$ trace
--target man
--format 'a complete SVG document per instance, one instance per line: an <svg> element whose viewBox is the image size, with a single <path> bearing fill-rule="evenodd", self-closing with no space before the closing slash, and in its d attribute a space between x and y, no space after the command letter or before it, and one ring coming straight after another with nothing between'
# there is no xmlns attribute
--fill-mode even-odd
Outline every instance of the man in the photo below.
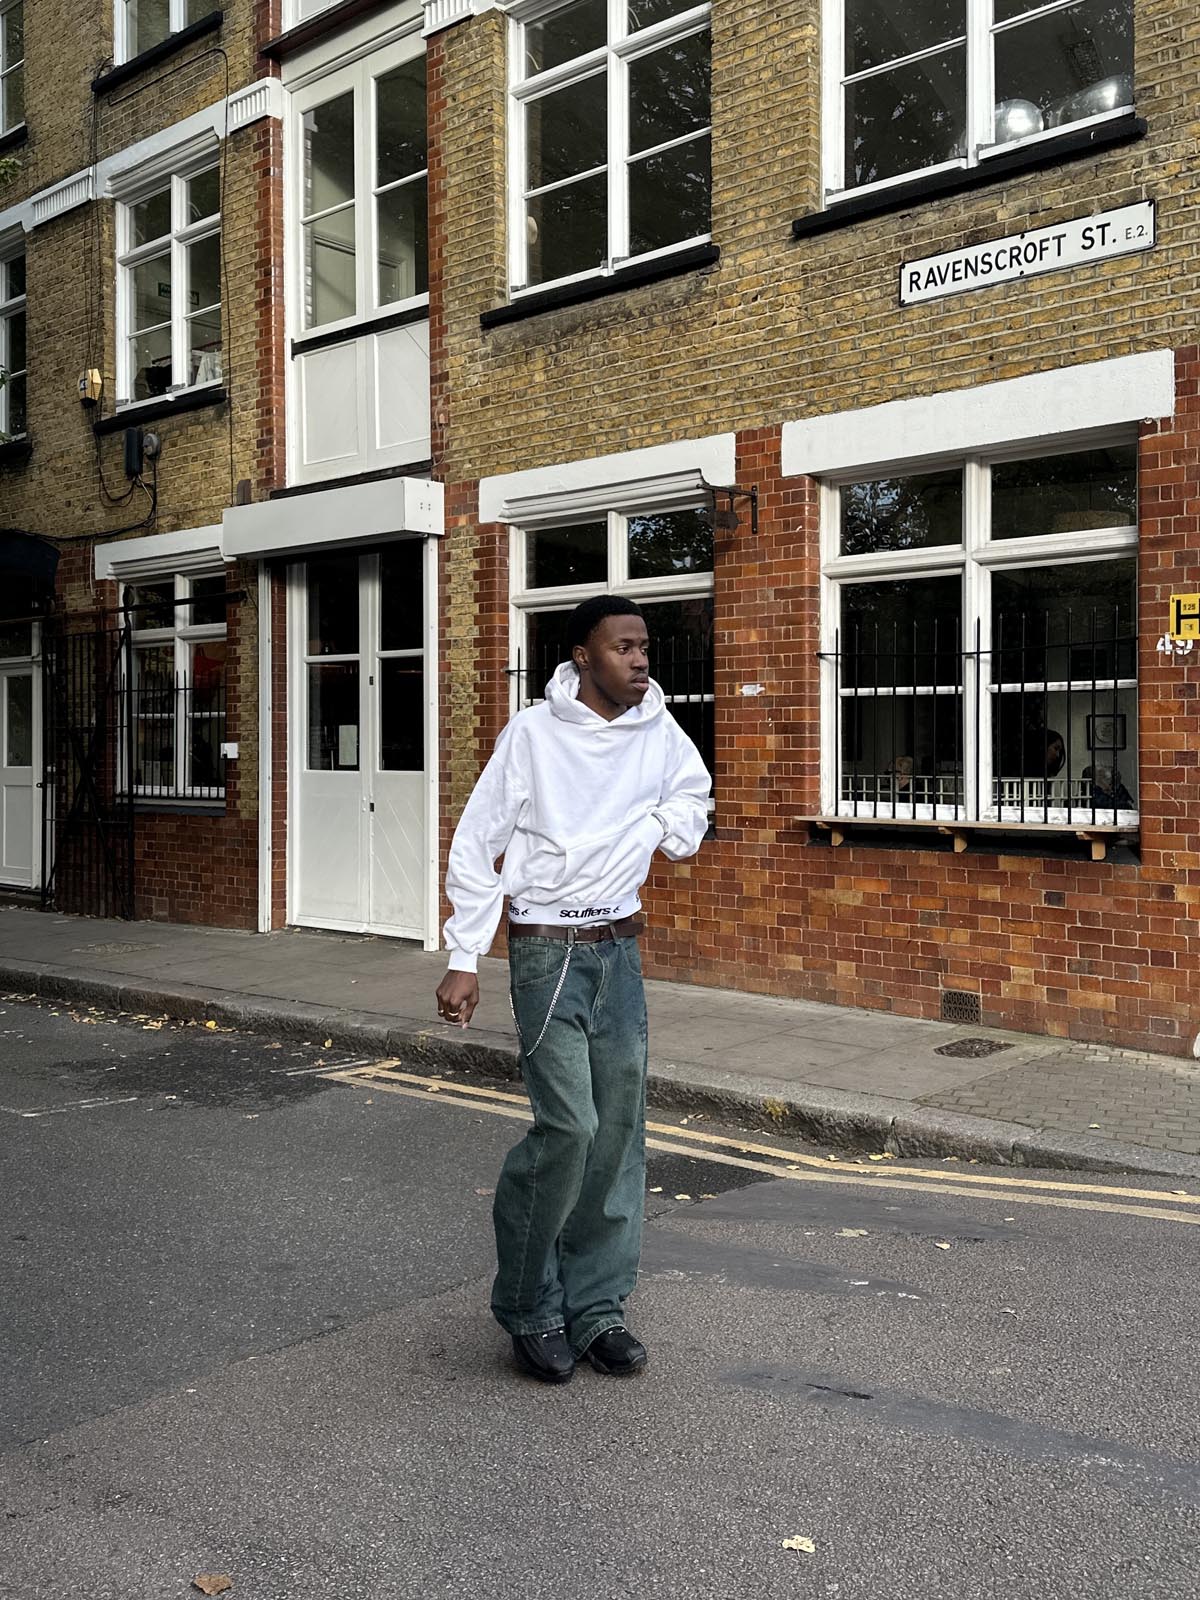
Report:
<svg viewBox="0 0 1200 1600"><path fill-rule="evenodd" d="M646 1365L646 1348L625 1329L623 1303L635 1284L641 1242L645 1181L644 1129L647 1028L639 949L639 892L656 848L674 860L694 854L706 830L710 778L694 745L675 722L648 671L649 639L642 614L633 602L606 594L581 603L568 621L569 661L557 667L542 703L519 713L503 731L460 819L450 851L445 890L454 910L444 929L451 961L436 996L441 1017L466 1027L478 1004L477 960L491 945L508 894L511 998L534 1120L528 1135L507 1155L493 1207L498 1263L491 1310L512 1339L517 1365L542 1382L566 1383L580 1357L604 1374L630 1376Z"/></svg>

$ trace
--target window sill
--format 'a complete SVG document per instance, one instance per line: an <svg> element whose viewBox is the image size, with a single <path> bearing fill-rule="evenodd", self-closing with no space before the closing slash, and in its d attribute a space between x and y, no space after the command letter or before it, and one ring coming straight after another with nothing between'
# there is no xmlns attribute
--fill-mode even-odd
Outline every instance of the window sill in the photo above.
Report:
<svg viewBox="0 0 1200 1600"><path fill-rule="evenodd" d="M25 144L30 136L27 123L23 122L9 129L0 135L0 156Z"/></svg>
<svg viewBox="0 0 1200 1600"><path fill-rule="evenodd" d="M133 799L133 809L137 814L225 816L226 806L224 798L191 800L181 797L174 798L135 795Z"/></svg>
<svg viewBox="0 0 1200 1600"><path fill-rule="evenodd" d="M0 442L0 467L20 467L25 465L32 453L32 442L26 435L4 442Z"/></svg>
<svg viewBox="0 0 1200 1600"><path fill-rule="evenodd" d="M1133 114L1077 130L1068 130L1059 137L987 158L976 166L915 178L910 182L831 204L827 208L792 221L792 237L797 240L822 234L867 219L909 209L915 205L987 186L1011 176L1086 157L1098 152L1137 142L1147 134L1147 121Z"/></svg>
<svg viewBox="0 0 1200 1600"><path fill-rule="evenodd" d="M1138 826L1096 824L1090 825L978 821L974 822L881 817L844 817L816 815L794 817L793 824L826 837L833 848L842 846L851 834L895 834L898 842L920 842L927 846L931 832L937 838L951 840L954 853L964 853L972 843L1009 838L1025 843L1082 843L1088 845L1092 861L1104 861L1111 846L1135 845L1139 836ZM994 850L996 844L988 844L986 848Z"/></svg>
<svg viewBox="0 0 1200 1600"><path fill-rule="evenodd" d="M392 0L342 0L310 18L267 41L259 50L262 56L274 61L279 61L347 26L352 22L384 8Z"/></svg>
<svg viewBox="0 0 1200 1600"><path fill-rule="evenodd" d="M187 27L169 35L166 39L93 79L91 85L92 92L97 97L106 95L151 67L171 57L195 41L219 30L223 22L223 11L215 10Z"/></svg>
<svg viewBox="0 0 1200 1600"><path fill-rule="evenodd" d="M101 436L119 432L144 422L157 420L224 404L229 397L225 386L208 386L181 391L174 397L135 402L122 406L110 416L99 418L93 424L94 433Z"/></svg>
<svg viewBox="0 0 1200 1600"><path fill-rule="evenodd" d="M430 319L428 300L424 304L408 307L399 311L339 326L330 330L301 335L291 340L291 354L293 358L311 351L353 341L359 338L386 332Z"/></svg>
<svg viewBox="0 0 1200 1600"><path fill-rule="evenodd" d="M504 305L484 311L480 317L481 327L485 330L559 309L607 297L641 285L660 281L715 265L720 260L720 246L709 243L635 265L620 268L608 275L527 294Z"/></svg>

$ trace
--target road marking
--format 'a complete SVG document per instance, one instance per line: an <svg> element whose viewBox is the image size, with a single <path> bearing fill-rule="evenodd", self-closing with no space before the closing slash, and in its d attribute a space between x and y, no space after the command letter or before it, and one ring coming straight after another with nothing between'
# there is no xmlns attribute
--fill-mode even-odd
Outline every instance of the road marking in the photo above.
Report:
<svg viewBox="0 0 1200 1600"><path fill-rule="evenodd" d="M956 1175L915 1169L872 1170L810 1157L800 1166L795 1153L709 1135L698 1135L664 1124L647 1122L648 1134L670 1137L647 1137L647 1146L655 1151L687 1156L795 1182L905 1190L931 1195L948 1194L1006 1204L1025 1204L1126 1215L1199 1226L1200 1217L1181 1208L1196 1197L1174 1197L1158 1191L1143 1191L985 1176ZM428 1102L446 1095L442 1103L528 1122L533 1121L526 1097L501 1091L480 1090L397 1071L385 1063L363 1070L332 1071L326 1075L332 1080ZM712 1147L720 1143L736 1151L757 1153L771 1157L770 1163ZM1126 1203L1140 1198L1159 1202L1155 1205ZM1121 1200L1085 1198L1090 1195L1119 1196ZM693 1136L703 1141L704 1148L697 1148ZM948 1181L929 1183L930 1177Z"/></svg>
<svg viewBox="0 0 1200 1600"><path fill-rule="evenodd" d="M122 1097L84 1099L67 1103L63 1105L42 1108L24 1109L0 1106L0 1111L26 1118L36 1118L73 1111L79 1111L96 1109L135 1102L139 1096L131 1095Z"/></svg>

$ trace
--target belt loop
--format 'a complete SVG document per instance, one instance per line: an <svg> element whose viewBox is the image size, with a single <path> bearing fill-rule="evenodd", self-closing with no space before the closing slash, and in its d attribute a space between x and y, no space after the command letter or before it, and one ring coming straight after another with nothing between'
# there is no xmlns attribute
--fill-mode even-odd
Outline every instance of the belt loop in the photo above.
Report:
<svg viewBox="0 0 1200 1600"><path fill-rule="evenodd" d="M568 946L572 946L576 941L576 935L577 931L574 926L570 926L565 931L566 941Z"/></svg>

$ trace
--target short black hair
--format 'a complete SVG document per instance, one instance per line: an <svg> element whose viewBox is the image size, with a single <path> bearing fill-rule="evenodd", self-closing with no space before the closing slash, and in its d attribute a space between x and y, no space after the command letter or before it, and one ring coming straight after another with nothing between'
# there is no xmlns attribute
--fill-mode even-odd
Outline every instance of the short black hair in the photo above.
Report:
<svg viewBox="0 0 1200 1600"><path fill-rule="evenodd" d="M570 615L567 626L567 647L571 655L577 646L585 646L595 628L607 617L617 615L629 615L644 619L642 611L633 601L610 593L583 600Z"/></svg>

